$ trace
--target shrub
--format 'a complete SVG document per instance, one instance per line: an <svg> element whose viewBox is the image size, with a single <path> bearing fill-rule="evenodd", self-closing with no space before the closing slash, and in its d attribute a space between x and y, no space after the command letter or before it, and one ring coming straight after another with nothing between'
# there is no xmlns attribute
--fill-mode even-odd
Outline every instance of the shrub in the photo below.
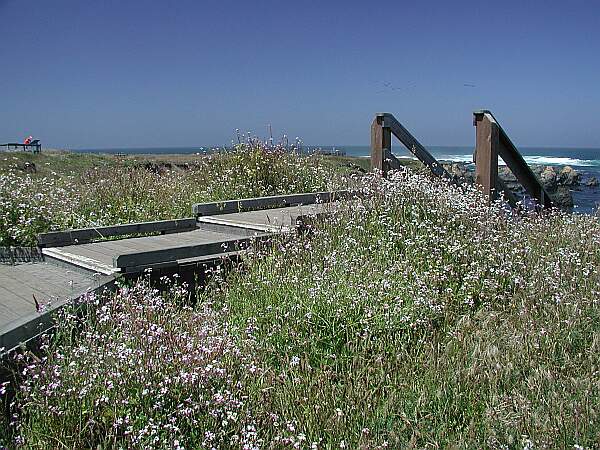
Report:
<svg viewBox="0 0 600 450"><path fill-rule="evenodd" d="M51 445L50 436L59 436L65 446L103 445L171 448L177 443L188 448L242 446L273 448L393 448L418 447L497 448L593 448L600 440L600 394L599 371L600 225L595 217L559 213L515 215L499 204L486 205L478 192L437 183L402 170L387 180L363 178L365 198L338 205L330 217L316 221L309 233L281 238L270 247L246 256L244 269L219 278L201 292L195 309L181 305L184 292L175 287L166 299L142 284L123 291L81 324L80 335L72 331L78 321L68 316L59 321L60 332L45 360L31 365L18 398L17 430L27 446ZM221 393L231 406L221 408ZM186 416L188 398L193 412Z"/></svg>
<svg viewBox="0 0 600 450"><path fill-rule="evenodd" d="M78 172L71 174L55 172L51 175L40 177L10 169L0 176L0 246L34 245L36 234L48 231L78 227L104 226L113 224L189 217L192 203L333 189L343 185L342 177L333 174L319 157L302 157L278 147L270 148L257 141L246 144L241 144L232 151L210 154L183 168L167 163L162 166L150 163L136 166L129 162L114 166L98 164L97 157L89 157L94 166L85 170L81 166L82 155L77 158Z"/></svg>

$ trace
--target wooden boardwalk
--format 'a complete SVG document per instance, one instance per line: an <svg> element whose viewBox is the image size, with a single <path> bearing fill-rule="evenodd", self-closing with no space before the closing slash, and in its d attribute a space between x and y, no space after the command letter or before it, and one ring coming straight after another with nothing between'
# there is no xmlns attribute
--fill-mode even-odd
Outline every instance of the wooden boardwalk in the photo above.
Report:
<svg viewBox="0 0 600 450"><path fill-rule="evenodd" d="M304 222L307 217L320 216L335 207L334 196L330 193L313 193L193 205L194 218L57 232L40 235L39 240L44 261L0 266L0 347L9 350L40 333L52 325L52 315L57 309L89 292L111 287L117 278L124 275L134 276L147 270L177 270L182 266L199 264L237 253L253 239L264 239L274 235L294 231L299 221ZM150 236L130 237L135 233L162 233ZM343 191L335 194L341 198L349 195ZM99 237L121 239L93 241ZM314 203L324 199L330 203ZM255 210L245 211L248 207Z"/></svg>
<svg viewBox="0 0 600 450"><path fill-rule="evenodd" d="M177 265L184 261L188 264L196 259L200 261L224 253L238 250L239 245L245 244L253 238L261 238L274 234L288 232L293 229L299 217L321 214L325 208L324 203L315 205L295 206L266 210L252 211L204 217L200 217L194 230L155 236L137 237L117 240L44 248L42 252L48 260L76 266L78 269L106 275L115 275L121 273L136 273L151 268L163 268Z"/></svg>
<svg viewBox="0 0 600 450"><path fill-rule="evenodd" d="M13 265L0 264L0 348L10 349L20 342L25 341L37 333L40 328L47 328L51 313L68 302L73 300L110 282L112 278L99 275L87 274L57 266L47 262L36 262L32 263L20 263Z"/></svg>

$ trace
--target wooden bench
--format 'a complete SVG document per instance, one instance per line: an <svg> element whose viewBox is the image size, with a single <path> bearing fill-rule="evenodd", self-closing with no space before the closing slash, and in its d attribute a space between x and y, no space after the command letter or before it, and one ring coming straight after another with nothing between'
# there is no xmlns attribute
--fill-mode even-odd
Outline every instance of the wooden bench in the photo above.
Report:
<svg viewBox="0 0 600 450"><path fill-rule="evenodd" d="M41 145L40 140L32 140L29 144L19 143L12 143L0 144L0 147L5 147L5 151L16 150L20 148L23 151L30 151L33 153L41 153Z"/></svg>

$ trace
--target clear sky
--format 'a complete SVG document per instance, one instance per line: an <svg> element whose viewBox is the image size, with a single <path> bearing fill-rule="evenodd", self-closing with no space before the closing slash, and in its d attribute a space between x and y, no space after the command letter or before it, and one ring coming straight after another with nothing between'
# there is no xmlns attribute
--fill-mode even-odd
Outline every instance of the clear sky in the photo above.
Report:
<svg viewBox="0 0 600 450"><path fill-rule="evenodd" d="M236 128L265 137L268 122L276 135L300 136L307 144L335 145L368 144L371 117L378 111L392 112L426 145L473 145L474 137L471 114L474 109L490 108L516 143L525 146L600 146L600 1L586 1L456 1L252 1L0 0L0 141L21 140L30 133L49 146L75 148L140 147L222 145L230 143Z"/></svg>

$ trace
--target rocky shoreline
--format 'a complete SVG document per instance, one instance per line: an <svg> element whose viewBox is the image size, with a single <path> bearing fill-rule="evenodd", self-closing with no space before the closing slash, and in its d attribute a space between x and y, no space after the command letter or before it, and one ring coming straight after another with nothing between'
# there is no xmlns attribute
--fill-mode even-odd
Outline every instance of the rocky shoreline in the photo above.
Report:
<svg viewBox="0 0 600 450"><path fill-rule="evenodd" d="M531 168L553 200L558 207L564 209L570 209L574 207L573 195L573 191L578 191L586 189L593 189L599 186L599 181L596 177L583 174L570 166L560 166L532 165ZM474 183L475 174L473 164L452 162L443 164L450 174L454 176L459 180L469 183ZM499 176L506 186L509 189L519 198L523 198L526 193L513 173L505 166L499 167Z"/></svg>

